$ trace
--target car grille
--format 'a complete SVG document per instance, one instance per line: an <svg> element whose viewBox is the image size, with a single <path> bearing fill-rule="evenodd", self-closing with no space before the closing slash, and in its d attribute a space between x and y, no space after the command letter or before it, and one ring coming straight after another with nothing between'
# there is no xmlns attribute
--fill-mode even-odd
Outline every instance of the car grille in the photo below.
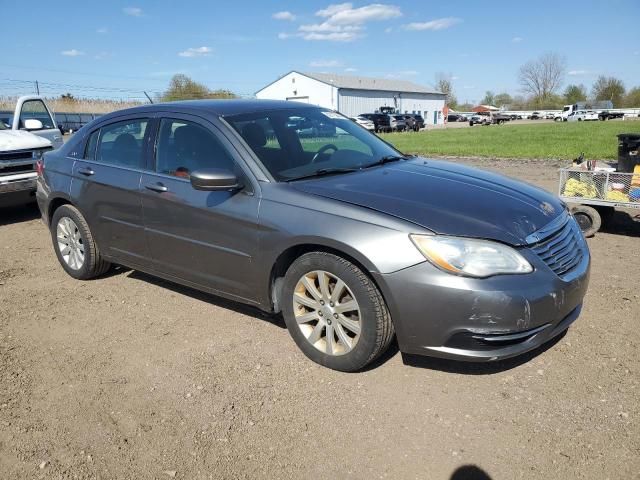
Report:
<svg viewBox="0 0 640 480"><path fill-rule="evenodd" d="M582 235L573 219L569 218L560 229L544 240L534 244L530 247L559 277L563 277L577 267L585 254L581 246L582 240Z"/></svg>
<svg viewBox="0 0 640 480"><path fill-rule="evenodd" d="M20 150L22 151L0 152L0 161L18 160L31 159L33 158L33 150Z"/></svg>

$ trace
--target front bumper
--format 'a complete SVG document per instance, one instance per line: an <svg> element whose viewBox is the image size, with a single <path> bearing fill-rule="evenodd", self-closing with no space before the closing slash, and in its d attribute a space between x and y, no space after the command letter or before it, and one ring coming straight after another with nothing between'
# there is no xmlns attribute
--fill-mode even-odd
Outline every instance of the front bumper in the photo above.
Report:
<svg viewBox="0 0 640 480"><path fill-rule="evenodd" d="M579 315L588 285L590 269L590 257L585 243L584 249L586 253L567 279L561 279L530 250L524 248L521 252L534 267L534 272L523 275L500 275L484 279L476 279L452 275L441 271L427 261L391 274L374 274L375 278L382 291L394 322L400 350L407 353L470 361L492 361L516 356L536 348L564 331Z"/></svg>

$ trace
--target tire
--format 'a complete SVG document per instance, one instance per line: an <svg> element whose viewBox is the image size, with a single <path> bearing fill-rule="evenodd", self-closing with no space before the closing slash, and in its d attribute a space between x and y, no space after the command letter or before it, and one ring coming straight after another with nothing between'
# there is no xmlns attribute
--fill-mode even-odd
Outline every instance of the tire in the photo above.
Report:
<svg viewBox="0 0 640 480"><path fill-rule="evenodd" d="M594 206L593 208L597 211L601 218L601 225L605 227L610 225L613 221L615 213L615 208L607 206Z"/></svg>
<svg viewBox="0 0 640 480"><path fill-rule="evenodd" d="M297 345L310 360L337 371L352 372L360 370L386 351L394 335L394 330L390 315L380 291L367 275L354 264L334 254L323 252L310 252L299 257L289 268L285 276L281 301L284 319L290 334ZM325 279L327 294L323 295L320 279L321 274ZM340 313L340 307L355 304L358 310L346 308ZM331 348L327 336L328 328L332 333ZM342 341L345 331L351 343ZM341 280L344 286L337 292L336 287ZM309 283L314 289L314 294L306 287ZM299 302L298 298L304 298L304 305ZM300 321L302 317L310 318L306 321ZM329 305L321 299L332 301Z"/></svg>
<svg viewBox="0 0 640 480"><path fill-rule="evenodd" d="M594 236L596 232L600 229L602 222L601 217L597 210L587 205L577 205L571 208L571 212L580 227L584 236L588 238Z"/></svg>
<svg viewBox="0 0 640 480"><path fill-rule="evenodd" d="M59 262L66 272L75 279L86 280L100 276L109 270L111 264L102 258L86 221L80 212L71 205L64 205L55 210L53 215L50 228L53 245ZM82 261L73 261L79 259L78 255L73 253L66 256L70 257L66 259L63 250L65 241L67 241L67 251L77 250L82 252Z"/></svg>

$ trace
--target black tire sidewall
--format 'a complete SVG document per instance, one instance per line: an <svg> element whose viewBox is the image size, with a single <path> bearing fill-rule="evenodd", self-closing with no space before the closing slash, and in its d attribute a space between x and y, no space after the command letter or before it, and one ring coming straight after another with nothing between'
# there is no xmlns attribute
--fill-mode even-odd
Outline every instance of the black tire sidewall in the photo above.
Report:
<svg viewBox="0 0 640 480"><path fill-rule="evenodd" d="M576 205L571 209L573 216L579 215L583 215L589 218L591 222L591 225L588 229L584 230L580 227L584 236L588 238L594 236L596 232L600 229L602 224L602 220L598 211L592 207L585 205Z"/></svg>
<svg viewBox="0 0 640 480"><path fill-rule="evenodd" d="M362 277L367 282L372 282L358 268L349 262L334 255L317 252L302 255L293 263L286 274L282 292L282 308L284 319L290 334L298 346L308 358L321 365L336 370L348 372L356 371L364 367L370 360L376 350L377 328L377 311L375 303L371 300L371 293L363 282ZM297 324L293 310L293 294L296 284L303 275L315 270L323 270L335 275L344 281L354 295L360 307L361 319L361 333L357 343L353 350L346 354L338 356L330 356L320 351L307 341ZM361 272L362 278L355 272Z"/></svg>
<svg viewBox="0 0 640 480"><path fill-rule="evenodd" d="M85 228L86 222L80 216L76 210L64 205L56 210L52 218L50 230L54 249L59 262L68 275L76 279L85 279L89 278L91 273L90 266L93 265L95 259L92 259L93 251L88 242L89 235ZM57 227L60 220L65 217L72 219L76 225L83 241L85 258L82 267L77 270L72 269L64 260L60 251L57 240Z"/></svg>

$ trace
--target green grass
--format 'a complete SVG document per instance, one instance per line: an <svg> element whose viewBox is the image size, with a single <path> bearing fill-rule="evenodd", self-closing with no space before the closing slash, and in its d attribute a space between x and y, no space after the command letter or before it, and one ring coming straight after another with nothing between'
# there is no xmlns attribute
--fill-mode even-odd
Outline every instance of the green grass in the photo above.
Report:
<svg viewBox="0 0 640 480"><path fill-rule="evenodd" d="M471 128L449 128L416 133L397 133L381 135L384 139L395 145L401 152L424 155L469 156L504 158L557 159L571 160L584 151L586 159L617 159L617 133L640 133L640 120L623 121L525 124L512 123L499 126L475 126Z"/></svg>

